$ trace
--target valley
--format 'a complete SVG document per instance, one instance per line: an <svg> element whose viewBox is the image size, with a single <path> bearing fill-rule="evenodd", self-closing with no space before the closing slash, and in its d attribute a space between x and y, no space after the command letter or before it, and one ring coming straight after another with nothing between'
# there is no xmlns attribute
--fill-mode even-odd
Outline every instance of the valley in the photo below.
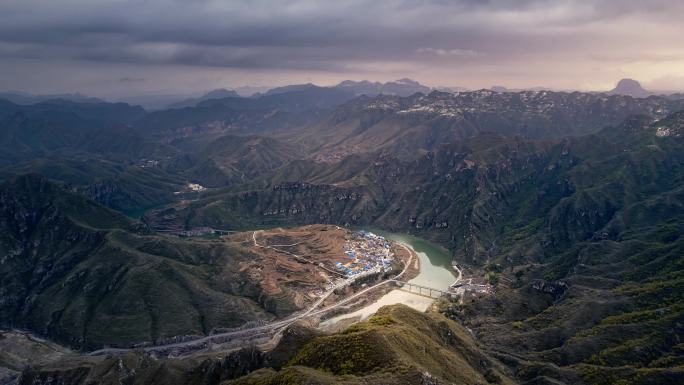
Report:
<svg viewBox="0 0 684 385"><path fill-rule="evenodd" d="M34 365L88 365L101 362L100 357L118 356L143 353L157 360L167 358L202 359L232 352L238 352L246 345L254 344L268 350L278 345L291 326L306 321L306 325L314 325L331 313L336 313L338 318L346 316L339 314L339 307L350 311L364 304L369 304L362 310L366 315L356 320L362 320L373 314L379 307L391 304L406 303L422 311L435 299L419 293L394 289L382 295L381 287L394 286L407 280L411 282L432 282L436 272L443 268L433 263L450 263L450 259L438 248L416 239L408 239L404 236L389 234L378 236L366 231L348 231L335 226L315 225L287 229L261 230L224 236L227 242L246 243L263 253L263 249L268 249L257 266L266 266L272 263L279 265L288 272L287 277L291 287L310 287L314 285L301 279L317 275L303 270L299 276L291 264L311 265L324 273L324 286L308 294L313 300L305 308L289 317L257 326L246 326L229 331L213 330L210 336L199 338L185 338L178 342L157 344L137 344L132 348L106 348L79 354L57 344L53 349L63 352L43 361L34 361L31 354L20 353L30 364L18 362L19 367ZM327 270L323 265L337 266L336 259L348 259L354 251L361 253L382 255L380 266L356 272ZM2 335L4 339L12 339L16 345L13 350L39 348L38 344L52 344L30 334L6 330ZM272 272L263 271L264 279L259 277L260 283L268 285L283 278ZM389 278L373 282L367 278L384 271ZM279 249L297 247L301 255ZM387 265L388 256L395 257L397 261ZM427 273L419 270L421 265L430 266ZM315 256L320 262L306 259L304 255ZM449 277L440 287L454 278L448 271L444 270ZM401 297L392 299L394 293L404 293ZM401 267L401 271L390 266L396 264ZM415 303L406 300L412 298L420 300ZM375 302L378 297L374 291L380 291L380 299ZM361 285L357 284L357 280L367 282ZM281 281L273 287L284 286ZM349 322L341 321L342 325L348 326ZM422 251L414 251L414 245ZM369 306L376 310L368 312Z"/></svg>
<svg viewBox="0 0 684 385"><path fill-rule="evenodd" d="M390 95L355 95L347 89L307 86L249 98L220 97L177 108L150 112L126 105L43 102L33 105L0 104L3 155L0 160L0 274L2 340L13 353L0 357L4 377L42 385L49 378L80 384L99 378L127 378L131 384L145 384L153 369L172 383L279 383L284 377L323 383L383 383L387 377L402 383L449 383L603 384L623 380L634 383L676 383L681 377L681 279L684 106L681 98L652 95L644 98L593 93L540 91L496 92L488 90Z"/></svg>
<svg viewBox="0 0 684 385"><path fill-rule="evenodd" d="M456 290L451 292L450 287L459 282L463 277L456 278L442 265L451 263L445 251L423 241L394 234L386 234L387 240L370 232L358 231L351 233L334 226L315 225L288 229L262 230L228 236L228 240L249 242L250 235L255 247L259 249L267 248L270 252L263 256L264 260L252 262L263 276L255 278L264 285L279 287L285 286L282 282L272 283L284 279L277 272L259 268L289 260L290 264L313 265L314 271L305 271L284 267L290 287L309 288L308 299L301 310L286 318L256 326L247 326L228 331L214 330L209 336L165 344L142 344L130 349L114 348L105 348L86 353L91 356L118 354L140 350L158 357L183 357L238 350L245 345L254 344L264 347L273 346L279 340L284 329L293 324L306 320L308 325L315 326L322 321L323 329L330 330L348 326L352 320L357 321L366 319L382 306L402 303L421 311L426 310L436 298L426 290L434 291L437 296L458 294ZM339 252L353 248L353 243L382 240L377 250L363 248L366 253L380 252L385 255L384 250L392 249L391 255L396 255L401 269L384 266L348 274L326 269L325 263L336 266L335 258L349 259L347 252L341 258ZM302 256L275 247L294 247L316 250L315 255L321 262L308 260ZM294 243L263 246L257 242L257 235L261 238ZM421 286L426 292L411 290L408 285L433 285L433 287ZM318 286L301 280L317 276ZM330 250L328 257L320 248ZM418 247L420 251L414 250L414 245ZM441 276L441 282L434 280ZM338 254L330 253L336 249ZM373 277L381 273L380 278Z"/></svg>
<svg viewBox="0 0 684 385"><path fill-rule="evenodd" d="M326 0L97 0L0 0L0 385L684 385L684 0L486 0L338 1Z"/></svg>

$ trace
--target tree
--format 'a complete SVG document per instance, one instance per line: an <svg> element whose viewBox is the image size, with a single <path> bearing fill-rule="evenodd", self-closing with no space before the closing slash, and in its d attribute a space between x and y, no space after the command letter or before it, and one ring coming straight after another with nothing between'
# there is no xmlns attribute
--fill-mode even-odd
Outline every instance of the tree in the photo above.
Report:
<svg viewBox="0 0 684 385"><path fill-rule="evenodd" d="M488 271L485 275L484 277L486 282L491 285L494 286L496 286L498 284L499 280L498 274L492 271Z"/></svg>

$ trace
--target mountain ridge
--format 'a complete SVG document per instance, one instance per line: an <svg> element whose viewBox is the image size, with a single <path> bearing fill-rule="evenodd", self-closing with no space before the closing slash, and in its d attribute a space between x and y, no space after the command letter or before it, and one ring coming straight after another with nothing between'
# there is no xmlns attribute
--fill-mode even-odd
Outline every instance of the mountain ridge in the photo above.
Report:
<svg viewBox="0 0 684 385"><path fill-rule="evenodd" d="M293 300L287 294L274 297L264 293L239 271L239 263L253 258L252 254L237 244L196 240L184 240L154 234L144 225L75 193L69 192L38 175L23 175L11 179L0 185L0 248L4 256L0 269L5 279L0 286L2 296L0 321L5 326L27 329L75 348L90 349L106 346L126 346L185 335L202 335L217 327L238 327L246 323L273 319L276 313L287 312L295 308Z"/></svg>
<svg viewBox="0 0 684 385"><path fill-rule="evenodd" d="M210 91L196 98L191 98L169 104L166 107L166 109L180 108L189 107L194 107L198 104L206 100L215 99L219 99L229 97L233 97L237 98L241 97L236 91L223 88Z"/></svg>

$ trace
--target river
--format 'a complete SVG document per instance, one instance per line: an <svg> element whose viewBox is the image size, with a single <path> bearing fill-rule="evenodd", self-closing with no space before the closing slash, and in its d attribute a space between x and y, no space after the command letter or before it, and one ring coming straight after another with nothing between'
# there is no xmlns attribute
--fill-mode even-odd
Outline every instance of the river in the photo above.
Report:
<svg viewBox="0 0 684 385"><path fill-rule="evenodd" d="M420 273L408 282L439 289L447 290L450 285L454 283L456 276L451 265L451 254L446 250L419 238L403 234L393 233L372 229L373 233L383 236L398 243L403 244L412 249L417 255L420 261ZM400 303L404 304L420 311L424 311L431 305L434 300L420 295L410 293L403 290L395 289L380 297L377 301L367 305L353 312L339 315L322 322L320 326L324 328L335 328L335 324L343 320L347 320L351 318L363 320L373 314L382 306Z"/></svg>

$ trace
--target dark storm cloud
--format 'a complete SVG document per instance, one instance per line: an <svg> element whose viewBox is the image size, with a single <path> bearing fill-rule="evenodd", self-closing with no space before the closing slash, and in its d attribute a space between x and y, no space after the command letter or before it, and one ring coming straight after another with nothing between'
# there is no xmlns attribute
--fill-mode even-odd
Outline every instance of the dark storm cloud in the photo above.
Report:
<svg viewBox="0 0 684 385"><path fill-rule="evenodd" d="M336 2L294 1L52 1L12 0L0 4L0 13L5 15L0 26L0 41L4 43L3 56L60 58L135 63L162 63L191 65L268 68L339 69L341 60L412 60L430 55L471 58L475 55L441 55L445 52L479 52L493 55L532 50L566 49L558 46L558 40L574 35L567 44L586 44L588 37L560 29L566 22L573 26L636 13L665 18L672 15L673 1L550 1L538 0L516 1L358 1ZM548 25L541 19L534 28L518 25L532 15L548 11L555 25Z"/></svg>
<svg viewBox="0 0 684 385"><path fill-rule="evenodd" d="M658 43L665 47L672 41L659 35L680 33L684 2L676 0L398 0L373 1L369 0L327 1L299 0L192 0L3 0L0 4L0 70L3 60L31 60L163 66L175 65L238 69L323 71L382 70L384 62L420 69L426 66L474 68L495 63L516 64L543 58L567 61L567 57L582 57L597 62L605 57L634 59L640 53L666 58L674 53L657 51ZM648 28L661 25L661 33ZM499 72L514 71L501 67Z"/></svg>

